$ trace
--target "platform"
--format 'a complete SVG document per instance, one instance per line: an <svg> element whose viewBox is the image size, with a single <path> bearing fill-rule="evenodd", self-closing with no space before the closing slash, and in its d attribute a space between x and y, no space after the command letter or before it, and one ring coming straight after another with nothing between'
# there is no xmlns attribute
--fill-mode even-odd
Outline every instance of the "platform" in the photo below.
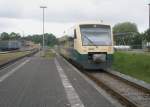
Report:
<svg viewBox="0 0 150 107"><path fill-rule="evenodd" d="M40 58L40 54L36 54L36 55L31 57L27 57L23 59L18 61L11 65L1 70L0 71L0 107L115 107L115 105L113 105L91 85L78 73L64 61L61 57L57 56L57 57L52 59L48 59L41 57Z"/></svg>

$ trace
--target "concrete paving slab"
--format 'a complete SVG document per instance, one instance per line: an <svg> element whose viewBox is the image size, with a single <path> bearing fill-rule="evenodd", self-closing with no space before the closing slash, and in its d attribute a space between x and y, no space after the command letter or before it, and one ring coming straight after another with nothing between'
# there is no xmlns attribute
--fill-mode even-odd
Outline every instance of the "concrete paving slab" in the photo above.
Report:
<svg viewBox="0 0 150 107"><path fill-rule="evenodd" d="M0 107L69 107L69 103L66 97L66 94L57 70L53 60L47 60L38 56L36 57L31 58L30 62L29 62L19 69L7 79L0 83Z"/></svg>

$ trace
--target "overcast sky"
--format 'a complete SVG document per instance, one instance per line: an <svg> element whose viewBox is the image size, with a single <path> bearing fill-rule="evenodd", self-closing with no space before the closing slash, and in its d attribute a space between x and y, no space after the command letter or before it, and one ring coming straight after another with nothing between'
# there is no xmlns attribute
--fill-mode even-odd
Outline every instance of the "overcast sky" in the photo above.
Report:
<svg viewBox="0 0 150 107"><path fill-rule="evenodd" d="M140 32L142 32L148 28L148 8L147 3L148 5L149 0L0 0L0 32L6 31L7 32L13 32L11 31L17 32L22 34L24 32L25 35L32 34L41 34L42 32L42 9L40 9L40 5L45 5L47 6L46 13L46 17L45 32L52 32L58 37L62 36L63 31L73 26L75 23L83 21L97 21L102 20L113 25L119 22L128 21L130 21L136 23Z"/></svg>

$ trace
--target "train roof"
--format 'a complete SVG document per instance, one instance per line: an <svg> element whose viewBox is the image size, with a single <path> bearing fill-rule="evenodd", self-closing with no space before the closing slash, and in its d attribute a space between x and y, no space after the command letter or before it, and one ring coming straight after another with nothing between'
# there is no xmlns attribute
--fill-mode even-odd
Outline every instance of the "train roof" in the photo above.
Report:
<svg viewBox="0 0 150 107"><path fill-rule="evenodd" d="M86 21L82 22L79 22L77 23L73 26L70 28L75 28L81 25L88 25L97 24L102 25L111 26L111 24L106 23L99 21Z"/></svg>
<svg viewBox="0 0 150 107"><path fill-rule="evenodd" d="M88 25L93 24L106 25L110 26L111 25L103 22L97 21L89 21L87 22L80 22L76 24L77 26L82 25Z"/></svg>

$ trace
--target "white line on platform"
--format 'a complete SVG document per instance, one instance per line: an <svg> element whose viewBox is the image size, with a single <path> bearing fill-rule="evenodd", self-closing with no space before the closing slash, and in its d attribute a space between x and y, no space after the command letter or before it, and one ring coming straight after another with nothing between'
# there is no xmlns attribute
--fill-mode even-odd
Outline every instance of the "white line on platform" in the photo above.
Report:
<svg viewBox="0 0 150 107"><path fill-rule="evenodd" d="M65 89L67 96L68 99L71 105L71 107L84 107L84 104L83 104L75 90L69 81L65 73L64 72L64 71L60 65L56 58L55 57L55 62L57 70L58 70L60 77L62 81L62 83Z"/></svg>
<svg viewBox="0 0 150 107"><path fill-rule="evenodd" d="M122 105L118 102L118 101L114 99L108 94L107 93L107 92L103 90L103 89L99 87L91 80L83 74L76 68L65 59L62 57L60 58L62 58L65 63L66 61L66 65L67 64L73 69L83 78L90 84L102 95L109 101L111 102L109 103L113 103L112 104L116 106L114 107L126 107Z"/></svg>
<svg viewBox="0 0 150 107"><path fill-rule="evenodd" d="M0 77L0 82L4 81L4 80L14 73L20 68L26 64L26 63L30 61L30 59L28 59L26 60L15 68L11 70L11 71L4 75Z"/></svg>

